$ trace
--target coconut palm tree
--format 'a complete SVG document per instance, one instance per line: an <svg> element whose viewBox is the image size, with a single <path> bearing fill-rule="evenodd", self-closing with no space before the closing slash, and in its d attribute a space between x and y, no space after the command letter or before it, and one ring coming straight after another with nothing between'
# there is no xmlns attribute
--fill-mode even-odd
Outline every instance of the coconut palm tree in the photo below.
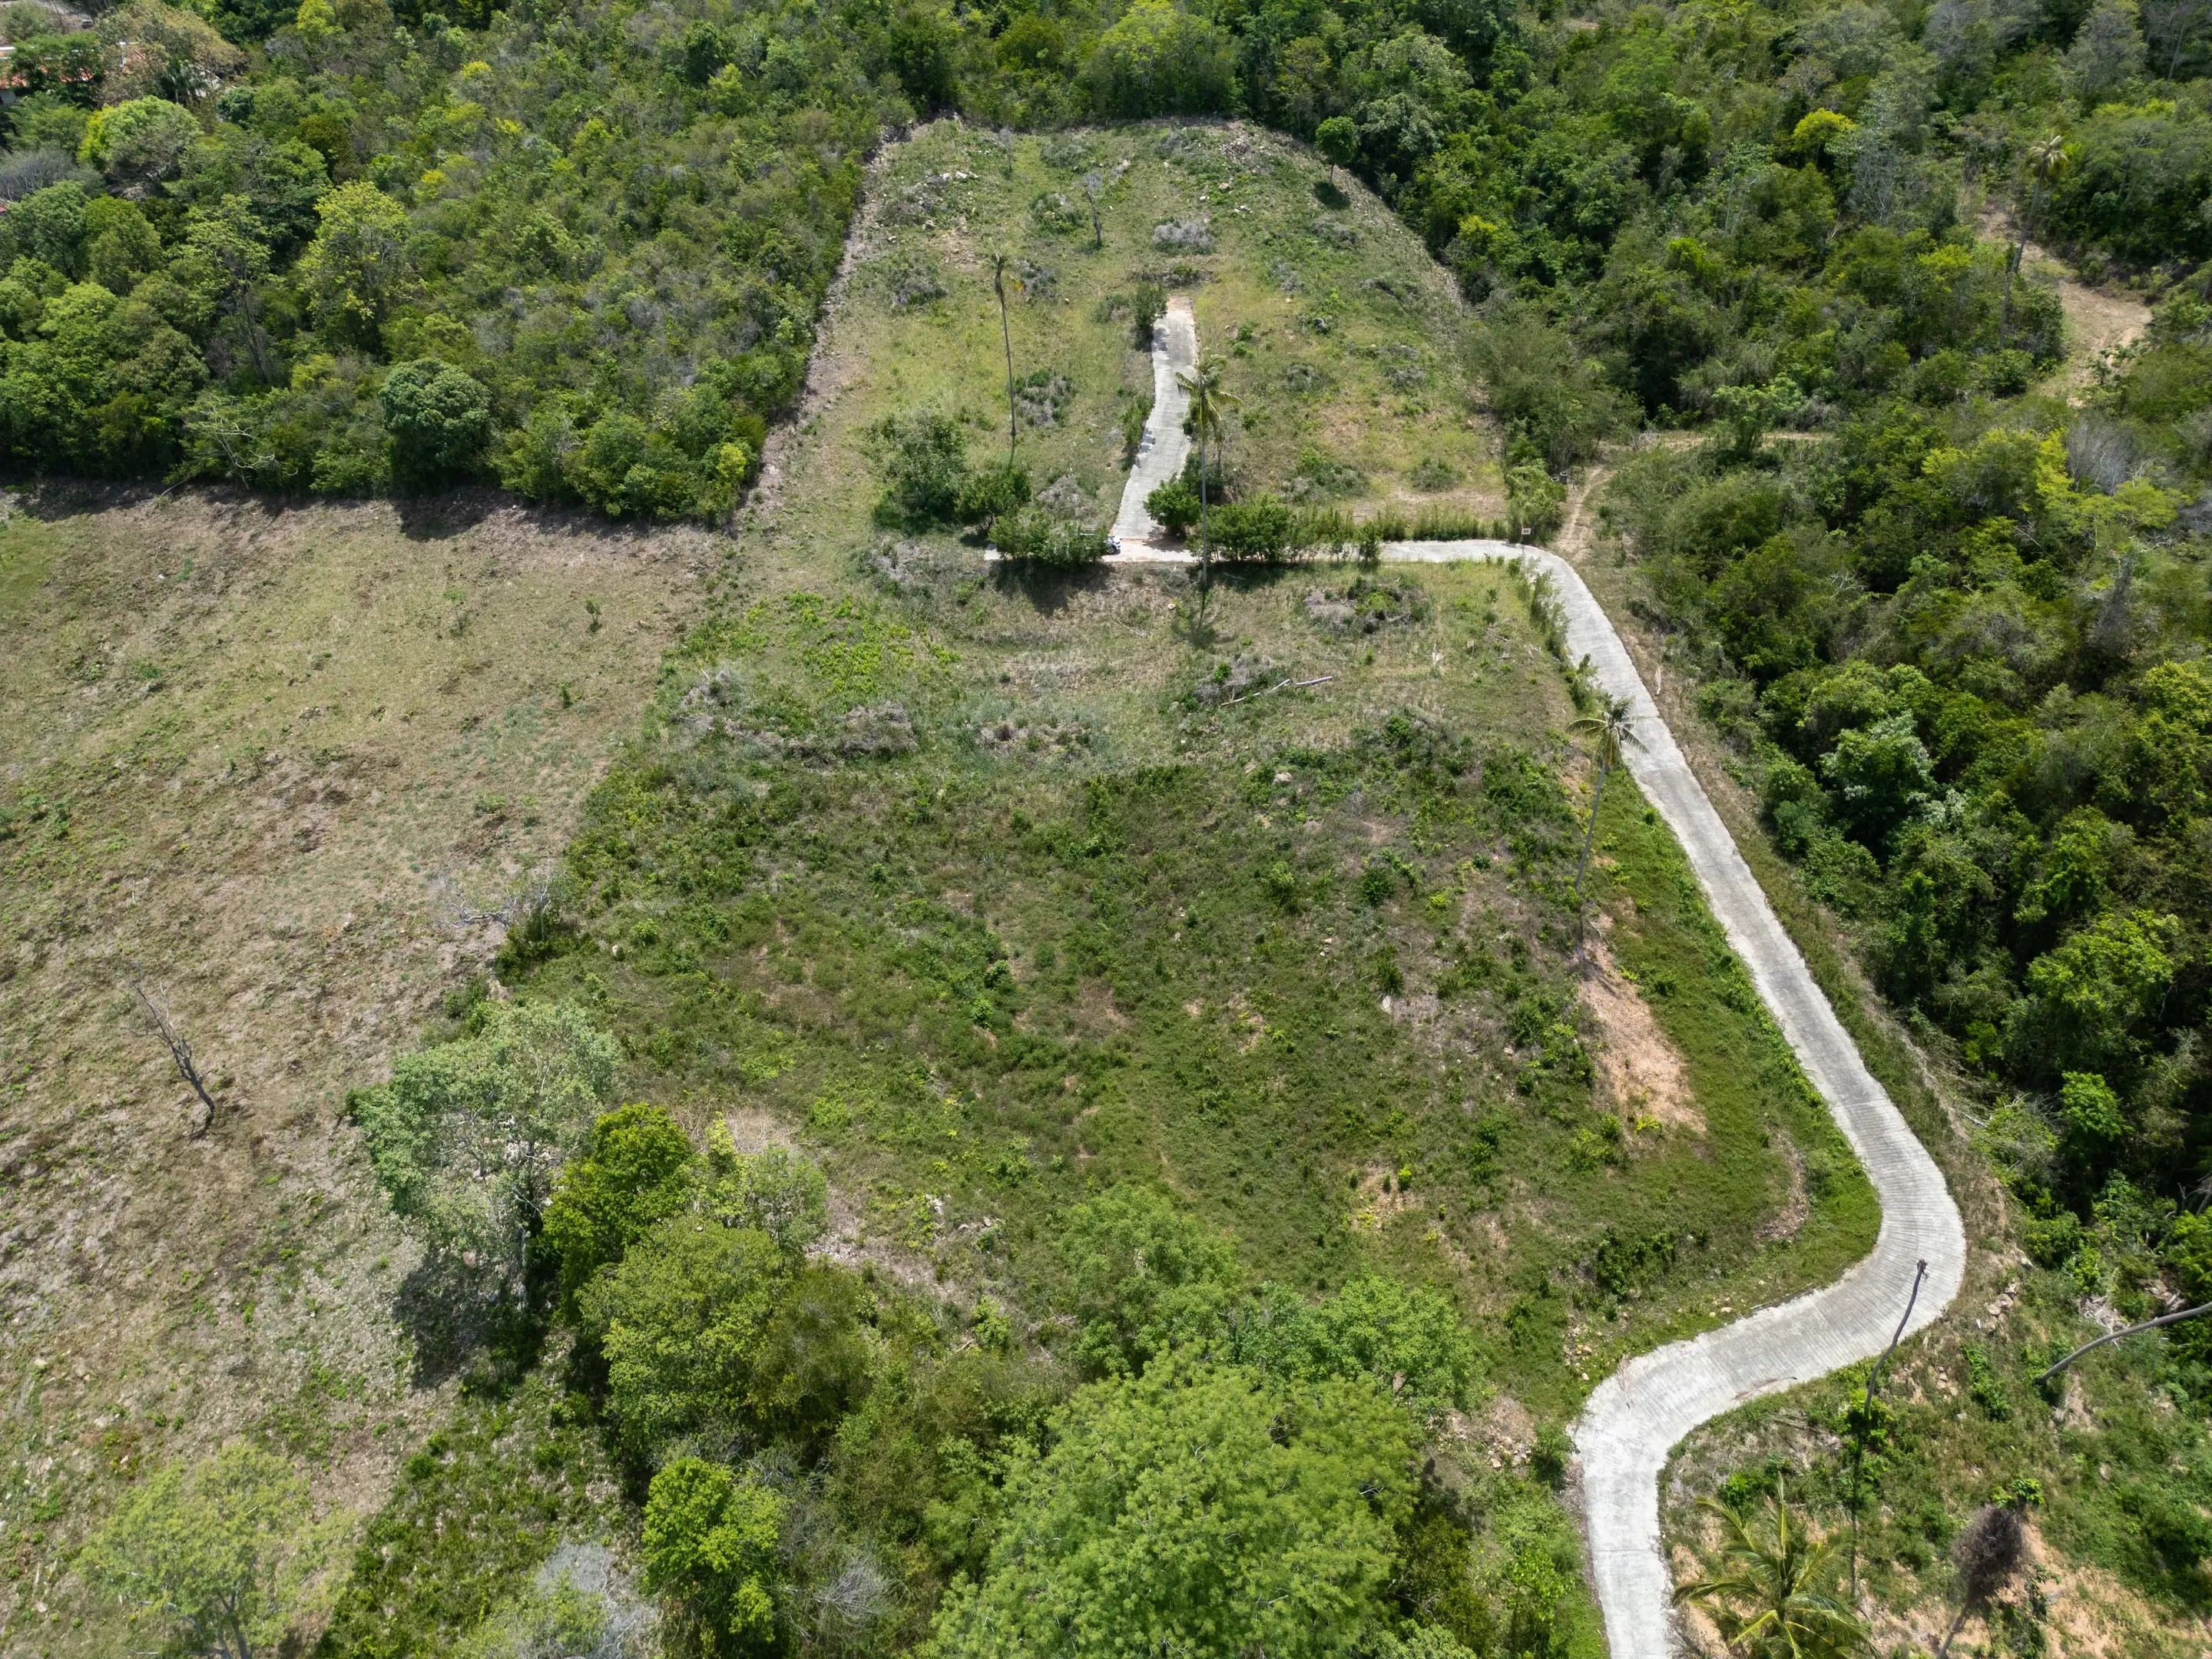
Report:
<svg viewBox="0 0 2212 1659"><path fill-rule="evenodd" d="M2055 188L2071 167L2072 155L2063 134L2052 134L2028 148L2026 159L2031 183L2031 196L2021 221L2016 245L2008 264L2001 317L2000 342L2008 337L2014 281L2022 262L2040 198L2045 191Z"/></svg>
<svg viewBox="0 0 2212 1659"><path fill-rule="evenodd" d="M1783 1477L1778 1474L1763 1526L1735 1508L1710 1498L1700 1504L1720 1518L1723 1531L1722 1573L1682 1584L1673 1593L1675 1602L1698 1601L1716 1607L1723 1633L1733 1648L1761 1659L1838 1659L1868 1648L1868 1630L1853 1614L1817 1589L1832 1548L1814 1540L1802 1518L1788 1505Z"/></svg>
<svg viewBox="0 0 2212 1659"><path fill-rule="evenodd" d="M1226 414L1240 402L1223 386L1226 360L1217 354L1201 358L1192 373L1178 375L1178 383L1190 400L1185 428L1197 439L1201 514L1201 592L1210 590L1211 558L1207 445L1212 441L1218 456L1221 439L1224 435Z"/></svg>
<svg viewBox="0 0 2212 1659"><path fill-rule="evenodd" d="M1576 884L1579 933L1583 888L1603 792L1611 773L1622 762L1624 744L1638 742L1633 732L1631 705L1627 698L1607 696L1597 714L1579 718L1568 726L1570 736L1591 740L1591 757L1598 769L1597 784L1579 860Z"/></svg>

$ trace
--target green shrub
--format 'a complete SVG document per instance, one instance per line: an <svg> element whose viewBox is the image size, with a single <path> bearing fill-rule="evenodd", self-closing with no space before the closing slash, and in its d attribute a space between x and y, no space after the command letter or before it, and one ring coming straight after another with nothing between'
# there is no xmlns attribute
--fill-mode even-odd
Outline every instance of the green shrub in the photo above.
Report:
<svg viewBox="0 0 2212 1659"><path fill-rule="evenodd" d="M546 1207L542 1237L560 1263L563 1287L572 1297L602 1268L619 1261L629 1243L682 1209L690 1201L692 1150L683 1133L663 1108L639 1103L599 1116L578 1158L561 1172Z"/></svg>
<svg viewBox="0 0 2212 1659"><path fill-rule="evenodd" d="M1181 539L1188 534L1190 527L1200 520L1201 506L1197 489L1177 477L1155 488L1146 497L1146 512L1170 538Z"/></svg>
<svg viewBox="0 0 2212 1659"><path fill-rule="evenodd" d="M482 468L494 427L488 391L471 376L434 358L423 358L392 369L380 394L384 428L391 444L390 466L393 478L415 486L434 485L473 477Z"/></svg>
<svg viewBox="0 0 2212 1659"><path fill-rule="evenodd" d="M1133 342L1140 349L1151 348L1156 325L1165 313L1167 300L1165 291L1159 283L1147 280L1137 283L1130 305Z"/></svg>
<svg viewBox="0 0 2212 1659"><path fill-rule="evenodd" d="M1054 516L1041 509L1031 507L1000 522L995 538L1000 551L1008 557L1053 567L1074 567L1095 563L1109 551L1106 532Z"/></svg>
<svg viewBox="0 0 2212 1659"><path fill-rule="evenodd" d="M1032 487L1027 470L1013 461L1004 461L964 475L956 492L954 514L961 522L982 526L987 529L998 520L1013 515L1031 499Z"/></svg>
<svg viewBox="0 0 2212 1659"><path fill-rule="evenodd" d="M473 1016L478 1028L469 1036L402 1057L387 1084L350 1095L348 1109L361 1128L374 1171L398 1214L416 1229L433 1249L471 1260L511 1290L522 1285L531 1243L560 1163L585 1139L595 1109L611 1088L617 1049L611 1040L566 1004L486 1004Z"/></svg>
<svg viewBox="0 0 2212 1659"><path fill-rule="evenodd" d="M886 480L885 506L894 514L916 526L953 520L961 510L962 490L968 479L964 432L951 416L933 411L886 416L870 428L866 435L867 452Z"/></svg>
<svg viewBox="0 0 2212 1659"><path fill-rule="evenodd" d="M1555 534L1564 521L1565 490L1540 465L1528 463L1511 468L1508 474L1509 514L1518 539L1522 536L1540 543Z"/></svg>
<svg viewBox="0 0 2212 1659"><path fill-rule="evenodd" d="M676 1599L702 1626L709 1653L768 1649L773 1632L778 1545L785 1510L784 1500L757 1479L699 1457L680 1457L655 1474L647 1493L641 1539L646 1587Z"/></svg>
<svg viewBox="0 0 2212 1659"><path fill-rule="evenodd" d="M1059 1249L1071 1282L1066 1306L1078 1322L1077 1352L1093 1375L1140 1371L1153 1357L1212 1332L1240 1278L1231 1243L1152 1188L1122 1186L1073 1208L1060 1229Z"/></svg>
<svg viewBox="0 0 2212 1659"><path fill-rule="evenodd" d="M1216 556L1239 562L1277 562L1291 550L1293 522L1289 505L1272 495L1261 494L1245 501L1235 501L1216 507L1211 516L1212 539Z"/></svg>

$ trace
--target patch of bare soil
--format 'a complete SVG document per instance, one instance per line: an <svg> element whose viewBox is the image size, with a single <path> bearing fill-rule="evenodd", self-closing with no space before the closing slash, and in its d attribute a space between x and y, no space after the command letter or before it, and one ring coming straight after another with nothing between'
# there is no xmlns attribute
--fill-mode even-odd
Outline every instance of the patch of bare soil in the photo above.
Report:
<svg viewBox="0 0 2212 1659"><path fill-rule="evenodd" d="M56 1651L116 1651L96 1619L70 1636L67 1554L131 1479L252 1431L308 1462L321 1502L356 1512L380 1503L392 1465L438 1407L437 1334L408 1321L410 1256L343 1119L346 1089L375 1081L438 1016L441 998L489 964L509 918L574 831L580 799L625 733L723 553L703 532L639 534L524 513L487 495L424 504L286 507L222 495L80 491L10 499L0 538L0 1395L21 1461L0 1503L10 1542L41 1530L21 1573L0 1588L0 1626L46 1601ZM209 1123L126 986L137 975L191 1044L217 1102Z"/></svg>
<svg viewBox="0 0 2212 1659"><path fill-rule="evenodd" d="M1363 1171L1352 1199L1352 1225L1364 1231L1380 1231L1399 1216L1418 1209L1419 1202L1408 1185L1401 1182L1396 1171L1377 1164Z"/></svg>
<svg viewBox="0 0 2212 1659"><path fill-rule="evenodd" d="M1593 1060L1621 1119L1630 1125L1646 1118L1702 1136L1707 1125L1691 1091L1684 1056L1659 1028L1649 1006L1636 986L1622 975L1602 942L1593 938L1589 944L1589 964L1582 976L1577 993L1599 1024L1604 1040L1593 1054Z"/></svg>
<svg viewBox="0 0 2212 1659"><path fill-rule="evenodd" d="M2021 270L2051 278L2057 284L2068 330L2068 360L2055 380L2067 392L2078 392L2094 384L2105 357L2133 344L2147 331L2151 317L2150 307L2137 297L2107 287L2096 287L2081 281L2072 268L2030 240L2024 246ZM1979 227L1984 236L2009 244L2019 234L2008 214L1993 207L1984 210Z"/></svg>

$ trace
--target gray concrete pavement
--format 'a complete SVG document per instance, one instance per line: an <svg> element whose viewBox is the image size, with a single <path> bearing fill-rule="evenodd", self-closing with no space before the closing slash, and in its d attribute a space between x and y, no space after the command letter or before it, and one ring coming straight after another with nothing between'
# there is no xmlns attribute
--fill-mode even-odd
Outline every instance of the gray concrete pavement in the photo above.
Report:
<svg viewBox="0 0 2212 1659"><path fill-rule="evenodd" d="M1657 711L1613 626L1573 568L1555 554L1502 543L1480 541L1386 545L1385 559L1426 563L1511 556L1552 576L1566 622L1570 653L1589 659L1599 685L1631 703L1637 743L1625 751L1629 771L1681 844L1707 901L1803 1067L1864 1167L1880 1197L1883 1216L1875 1250L1834 1283L1693 1339L1638 1356L1596 1388L1572 1431L1580 1462L1590 1561L1613 1659L1662 1659L1674 1650L1670 1572L1660 1548L1656 1484L1672 1448L1698 1425L1750 1400L1791 1388L1880 1352L1898 1327L1920 1260L1929 1267L1909 1328L1921 1329L1940 1316L1960 1288L1966 1258L1963 1222L1938 1169L1868 1069L1783 927Z"/></svg>
<svg viewBox="0 0 2212 1659"><path fill-rule="evenodd" d="M1159 533L1145 505L1152 490L1181 473L1189 452L1190 440L1183 429L1188 399L1177 378L1195 368L1198 340L1190 297L1178 294L1169 298L1167 310L1155 327L1152 356L1154 380L1153 404L1110 535L1117 544L1146 544Z"/></svg>

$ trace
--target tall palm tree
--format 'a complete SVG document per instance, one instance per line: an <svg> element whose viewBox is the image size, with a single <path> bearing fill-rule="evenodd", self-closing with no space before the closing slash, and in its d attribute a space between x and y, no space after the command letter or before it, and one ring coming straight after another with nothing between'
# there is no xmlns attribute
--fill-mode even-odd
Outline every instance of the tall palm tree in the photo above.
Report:
<svg viewBox="0 0 2212 1659"><path fill-rule="evenodd" d="M1869 1642L1867 1629L1853 1614L1814 1588L1826 1565L1832 1547L1814 1542L1802 1519L1789 1507L1782 1475L1777 1474L1774 1496L1766 1502L1766 1524L1760 1526L1741 1510L1710 1498L1700 1504L1721 1518L1724 1570L1715 1576L1683 1583L1673 1594L1676 1603L1695 1601L1719 1608L1723 1633L1731 1646L1760 1659L1836 1659L1863 1650Z"/></svg>
<svg viewBox="0 0 2212 1659"><path fill-rule="evenodd" d="M1211 559L1207 444L1212 441L1218 453L1225 428L1226 414L1240 403L1223 385L1227 360L1216 354L1201 358L1192 373L1178 375L1178 384L1188 396L1189 409L1185 428L1197 439L1201 511L1201 592L1210 591Z"/></svg>
<svg viewBox="0 0 2212 1659"><path fill-rule="evenodd" d="M2000 342L2008 337L2014 277L2022 262L2041 197L2046 191L2053 189L2070 168L2072 158L2063 133L2054 133L2030 146L2026 157L2031 184L2031 195L2020 224L2017 243L2008 264L2001 315Z"/></svg>
<svg viewBox="0 0 2212 1659"><path fill-rule="evenodd" d="M1597 714L1581 717L1569 724L1569 735L1591 740L1591 757L1598 769L1598 781L1578 865L1576 884L1577 900L1577 927L1579 934L1583 887L1604 790L1612 771L1622 763L1624 744L1639 742L1633 733L1631 705L1627 698L1607 696Z"/></svg>
<svg viewBox="0 0 2212 1659"><path fill-rule="evenodd" d="M1009 467L1012 465L1015 456L1017 416L1013 366L1012 359L1006 282L1011 257L1003 251L992 255L994 285L1000 313L1009 403ZM1016 287L1021 286L1017 276Z"/></svg>

